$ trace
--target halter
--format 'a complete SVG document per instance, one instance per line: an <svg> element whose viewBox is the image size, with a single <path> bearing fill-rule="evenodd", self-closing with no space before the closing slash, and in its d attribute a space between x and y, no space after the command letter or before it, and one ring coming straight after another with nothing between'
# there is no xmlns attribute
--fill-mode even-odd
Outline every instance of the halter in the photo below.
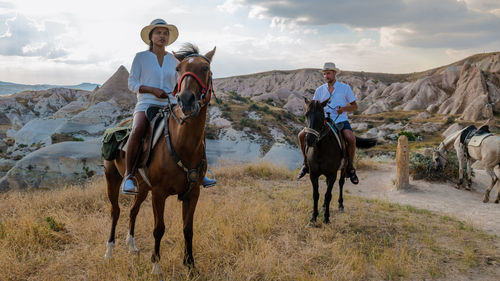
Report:
<svg viewBox="0 0 500 281"><path fill-rule="evenodd" d="M196 107L195 111L188 116L182 118L182 124L189 118L197 116L201 108L202 108L209 104L211 99L211 95L213 92L213 87L212 72L210 70L206 84L193 72L186 72L182 74L178 81L177 86L173 94L180 92L182 83L184 79L189 76L195 79L201 89L199 97L195 97ZM185 57L183 61L188 58L193 57L200 57L210 63L210 60L206 57L202 55L198 54L192 54Z"/></svg>

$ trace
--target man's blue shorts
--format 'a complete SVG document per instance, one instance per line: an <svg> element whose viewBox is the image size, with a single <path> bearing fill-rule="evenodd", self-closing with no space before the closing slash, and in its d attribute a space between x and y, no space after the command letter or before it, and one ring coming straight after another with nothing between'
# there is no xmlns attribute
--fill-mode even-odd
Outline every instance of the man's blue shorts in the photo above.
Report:
<svg viewBox="0 0 500 281"><path fill-rule="evenodd" d="M349 130L353 131L351 126L349 122L350 121L344 121L342 122L336 123L336 126L341 130L339 131L345 130Z"/></svg>

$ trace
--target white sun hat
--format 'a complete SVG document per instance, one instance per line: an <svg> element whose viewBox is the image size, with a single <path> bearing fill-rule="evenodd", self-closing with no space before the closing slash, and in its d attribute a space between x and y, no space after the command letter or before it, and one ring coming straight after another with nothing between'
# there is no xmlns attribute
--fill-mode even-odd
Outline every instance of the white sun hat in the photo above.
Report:
<svg viewBox="0 0 500 281"><path fill-rule="evenodd" d="M156 19L152 21L150 25L144 27L141 31L140 36L141 34L141 39L148 45L150 45L150 42L149 35L152 30L157 27L163 27L168 29L169 31L169 37L167 45L169 45L173 43L177 39L179 34L178 31L177 27L175 25L167 24L166 20L160 19Z"/></svg>
<svg viewBox="0 0 500 281"><path fill-rule="evenodd" d="M336 67L335 63L331 62L326 62L323 67L322 71L324 72L325 71L330 71L328 70L336 71L338 73L340 72L339 68Z"/></svg>

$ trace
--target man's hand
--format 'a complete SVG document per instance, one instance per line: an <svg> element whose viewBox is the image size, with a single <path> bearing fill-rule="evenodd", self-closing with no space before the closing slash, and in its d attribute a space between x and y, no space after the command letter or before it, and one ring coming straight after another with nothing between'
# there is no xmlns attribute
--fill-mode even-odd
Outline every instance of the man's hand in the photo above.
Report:
<svg viewBox="0 0 500 281"><path fill-rule="evenodd" d="M341 114L345 111L341 108L343 107L340 107L340 106L336 108L336 110L338 114Z"/></svg>

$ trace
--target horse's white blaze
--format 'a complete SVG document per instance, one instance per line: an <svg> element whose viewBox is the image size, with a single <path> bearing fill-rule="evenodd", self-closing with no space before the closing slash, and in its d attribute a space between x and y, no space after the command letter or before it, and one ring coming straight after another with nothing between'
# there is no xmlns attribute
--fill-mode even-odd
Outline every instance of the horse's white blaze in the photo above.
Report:
<svg viewBox="0 0 500 281"><path fill-rule="evenodd" d="M129 251L132 252L138 252L138 250L135 245L135 240L133 236L129 234L127 234L126 243L127 243L129 247Z"/></svg>
<svg viewBox="0 0 500 281"><path fill-rule="evenodd" d="M114 242L108 242L106 246L106 252L104 257L106 258L104 259L110 259L112 257L112 253L114 246Z"/></svg>
<svg viewBox="0 0 500 281"><path fill-rule="evenodd" d="M152 270L151 274L157 276L161 275L161 271L160 266L158 262L154 263L153 262Z"/></svg>

